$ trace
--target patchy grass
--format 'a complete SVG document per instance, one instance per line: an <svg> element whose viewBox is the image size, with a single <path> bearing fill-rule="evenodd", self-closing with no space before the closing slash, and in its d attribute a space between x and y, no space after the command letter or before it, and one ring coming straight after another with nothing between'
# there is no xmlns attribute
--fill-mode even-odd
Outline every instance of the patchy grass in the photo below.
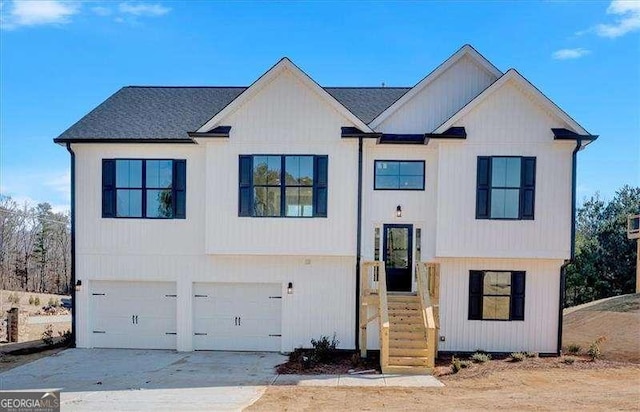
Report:
<svg viewBox="0 0 640 412"><path fill-rule="evenodd" d="M640 294L630 294L632 295L627 295L617 298L609 300L581 309L587 311L603 311L624 313L633 312L640 312Z"/></svg>

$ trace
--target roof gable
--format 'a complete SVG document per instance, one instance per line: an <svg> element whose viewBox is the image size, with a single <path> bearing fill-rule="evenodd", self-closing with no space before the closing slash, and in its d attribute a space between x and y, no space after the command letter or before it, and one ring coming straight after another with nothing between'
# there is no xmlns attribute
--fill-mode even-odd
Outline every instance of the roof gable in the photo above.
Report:
<svg viewBox="0 0 640 412"><path fill-rule="evenodd" d="M574 132L584 135L590 134L565 112L520 74L514 69L509 69L505 74L442 124L435 129L433 133L441 133L453 126L498 90L510 81L514 81L524 91L528 94L549 113L568 125Z"/></svg>
<svg viewBox="0 0 640 412"><path fill-rule="evenodd" d="M404 105L411 100L423 90L464 57L468 56L479 66L497 79L502 75L502 72L499 70L471 46L467 44L462 47L441 64L395 102L376 117L369 125L374 129L381 125L384 121L397 111Z"/></svg>
<svg viewBox="0 0 640 412"><path fill-rule="evenodd" d="M242 105L254 97L262 89L280 75L283 71L287 71L293 75L306 86L312 90L328 104L344 117L360 129L371 132L372 130L359 118L355 115L334 97L319 85L310 77L289 60L288 58L284 57L225 107L214 115L208 121L198 128L197 132L206 132L218 125L225 118L237 110Z"/></svg>

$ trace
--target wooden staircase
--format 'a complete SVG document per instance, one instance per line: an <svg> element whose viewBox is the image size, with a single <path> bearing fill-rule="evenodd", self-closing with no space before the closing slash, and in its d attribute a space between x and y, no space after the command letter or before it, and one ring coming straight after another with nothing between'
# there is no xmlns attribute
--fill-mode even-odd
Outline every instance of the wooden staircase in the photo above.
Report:
<svg viewBox="0 0 640 412"><path fill-rule="evenodd" d="M434 262L428 263L419 262L416 267L417 293L387 293L384 262L376 261L362 262L361 279L360 312L360 350L362 358L367 356L367 326L373 320L378 319L380 342L380 360L382 373L411 374L428 374L432 372L436 358L439 323L439 264ZM369 308L376 309L372 316Z"/></svg>
<svg viewBox="0 0 640 412"><path fill-rule="evenodd" d="M388 294L389 329L389 357L387 369L387 373L418 374L431 373L429 358L430 354L427 345L427 331L424 324L420 300L417 295L398 295Z"/></svg>

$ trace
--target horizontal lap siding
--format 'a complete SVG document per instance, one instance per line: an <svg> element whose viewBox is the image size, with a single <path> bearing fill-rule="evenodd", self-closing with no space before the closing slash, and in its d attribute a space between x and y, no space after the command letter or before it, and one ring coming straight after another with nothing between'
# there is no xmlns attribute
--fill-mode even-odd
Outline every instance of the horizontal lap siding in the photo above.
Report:
<svg viewBox="0 0 640 412"><path fill-rule="evenodd" d="M559 296L559 272L562 261L555 260L521 259L439 259L441 263L440 300L440 335L446 338L445 342L440 342L439 351L471 351L480 350L504 352L521 351L530 351L550 353L556 351ZM468 320L469 270L517 270L526 272L525 307L525 321L486 321Z"/></svg>

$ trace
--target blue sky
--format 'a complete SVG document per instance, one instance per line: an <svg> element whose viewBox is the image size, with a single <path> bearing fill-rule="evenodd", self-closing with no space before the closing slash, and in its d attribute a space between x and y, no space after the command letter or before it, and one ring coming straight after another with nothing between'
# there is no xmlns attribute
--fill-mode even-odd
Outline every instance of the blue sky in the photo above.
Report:
<svg viewBox="0 0 640 412"><path fill-rule="evenodd" d="M592 133L601 137L579 156L578 193L579 200L598 191L607 199L623 184L640 185L640 2L609 1L481 2L298 2L294 3L222 2L15 1L1 0L0 35L0 192L21 201L49 201L58 211L69 207L69 157L65 149L51 140L124 85L248 85L283 56L287 56L323 86L412 86L465 43L470 43L502 71L514 67Z"/></svg>

